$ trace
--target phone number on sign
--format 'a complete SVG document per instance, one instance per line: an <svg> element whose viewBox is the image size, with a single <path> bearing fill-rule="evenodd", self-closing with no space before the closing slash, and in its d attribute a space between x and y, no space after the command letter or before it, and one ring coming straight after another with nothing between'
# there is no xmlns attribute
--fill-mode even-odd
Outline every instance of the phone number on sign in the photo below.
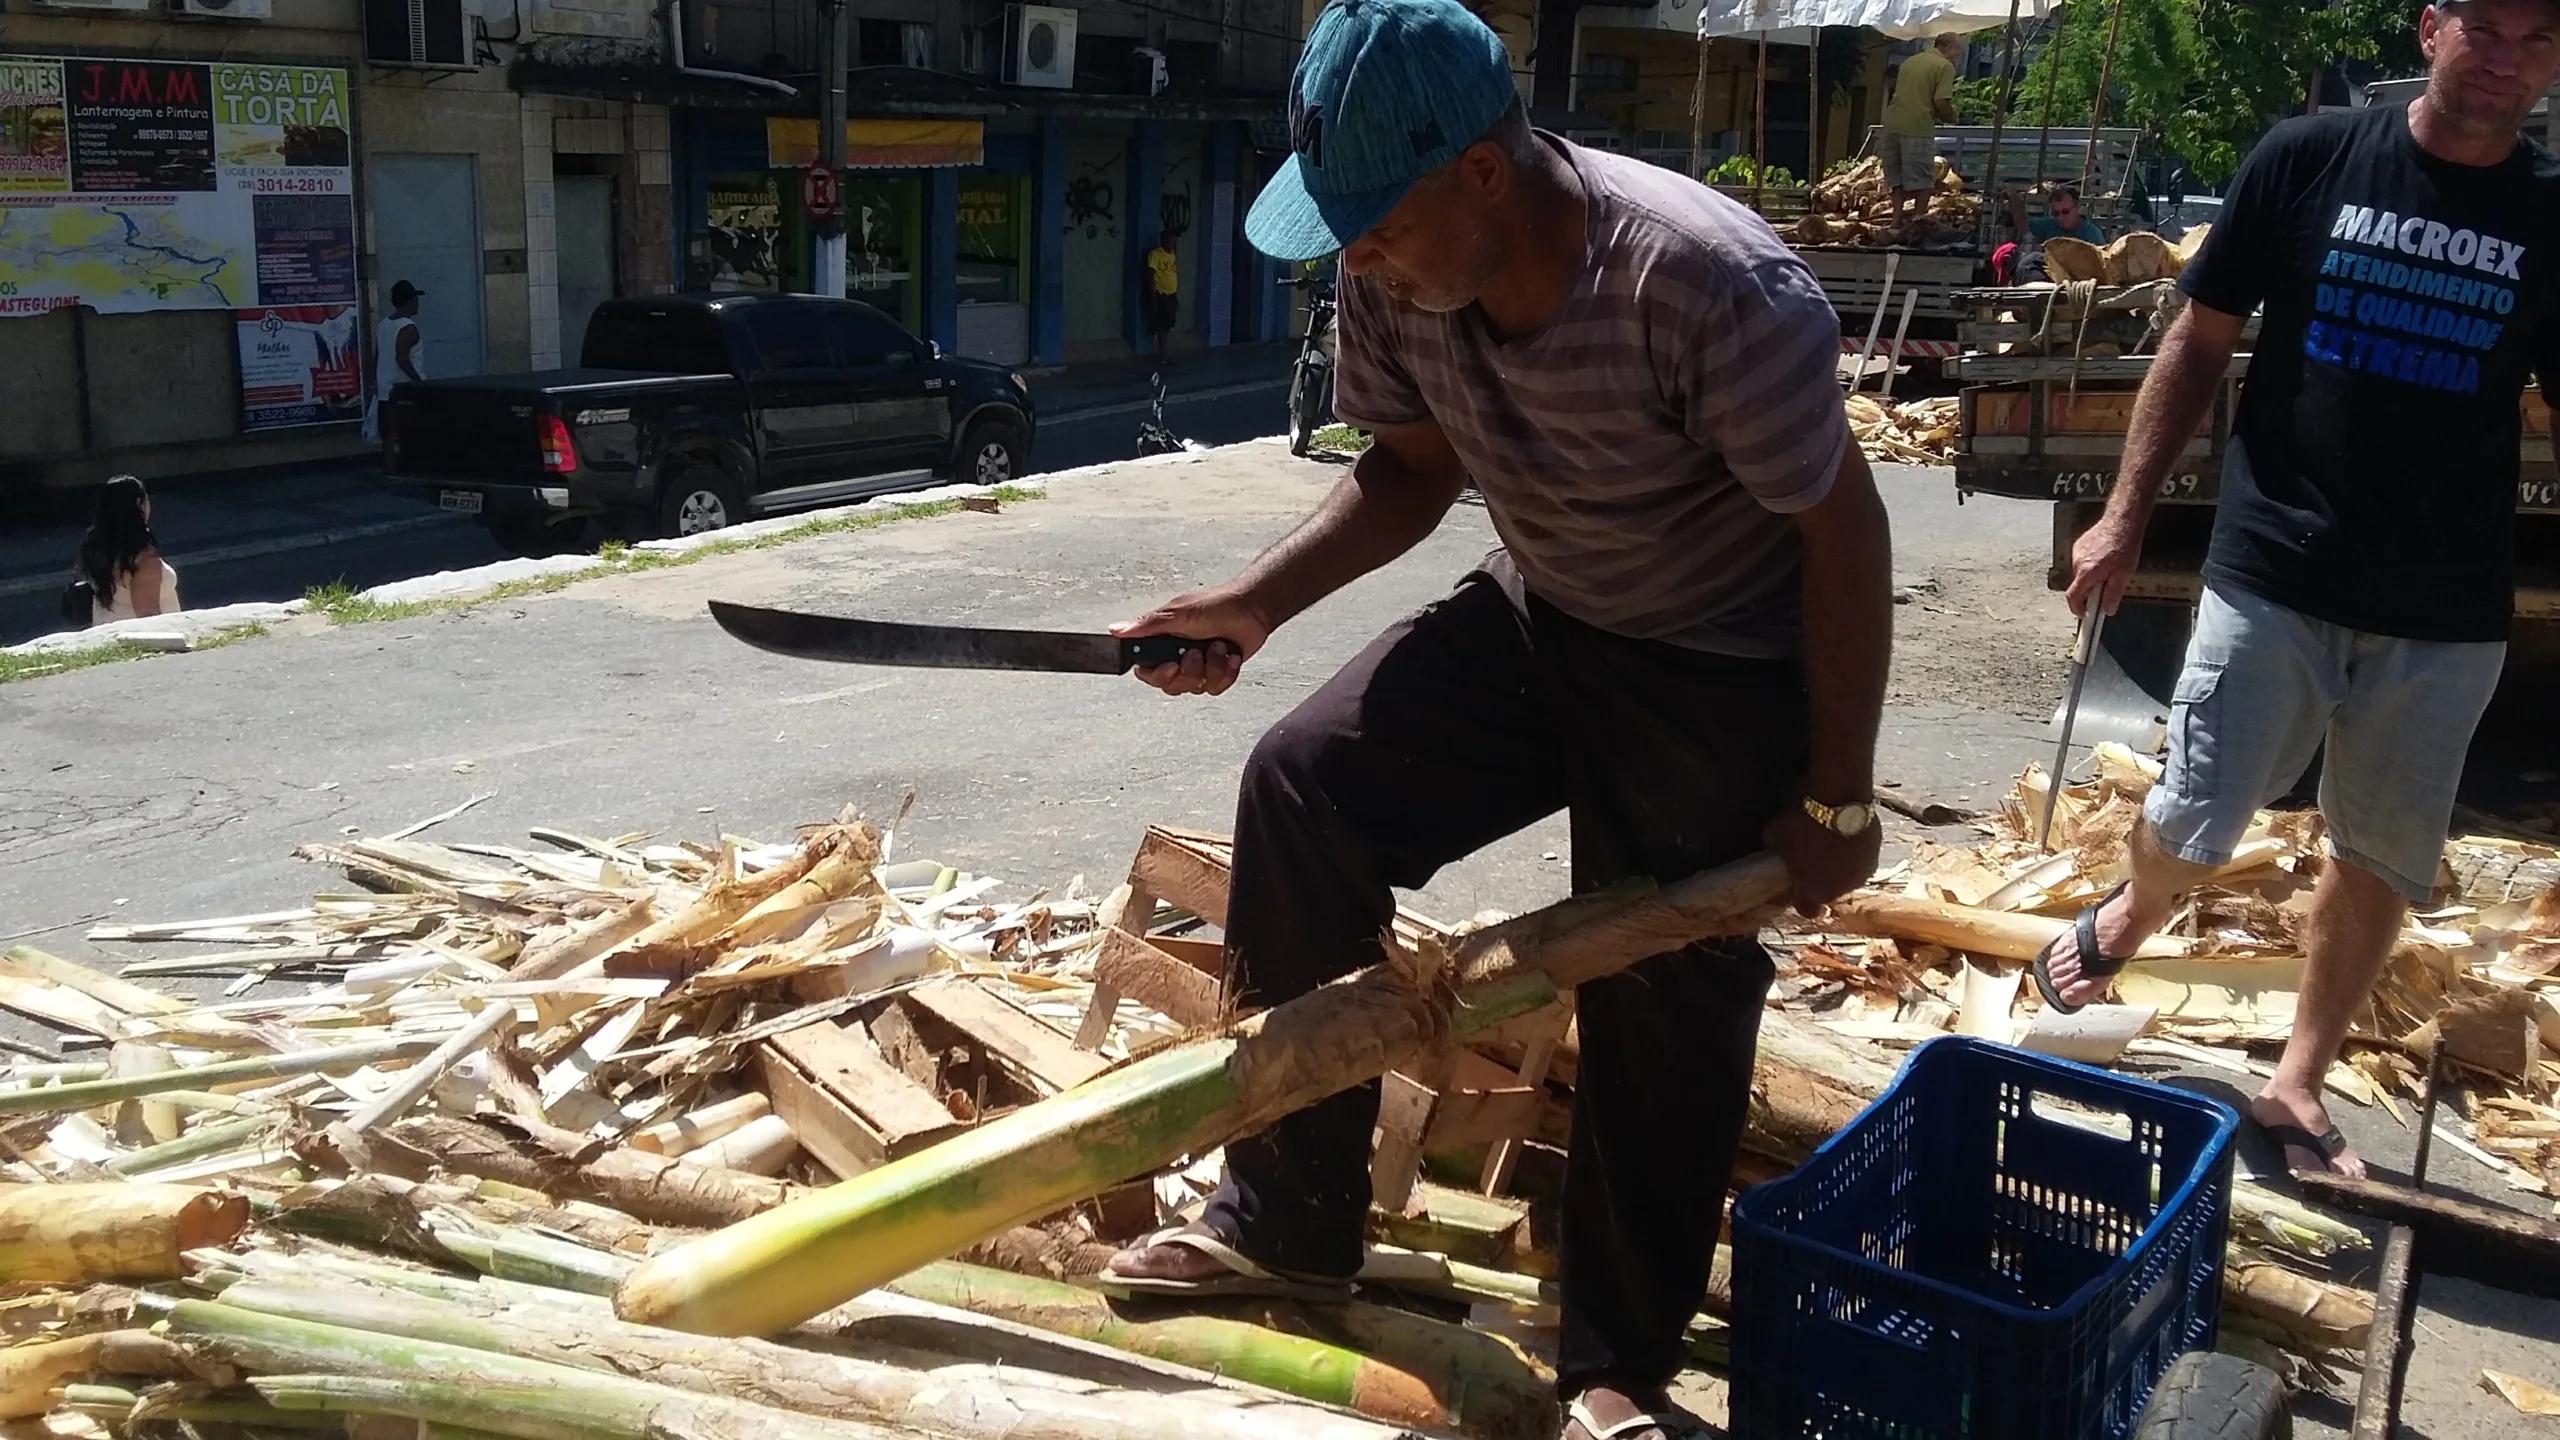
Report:
<svg viewBox="0 0 2560 1440"><path fill-rule="evenodd" d="M2057 499L2096 498L2106 495L2116 483L2117 471L2076 471L2056 473L2051 479L2051 493ZM2164 478L2160 487L2162 499L2196 499L2204 490L2204 480L2199 474L2190 473Z"/></svg>
<svg viewBox="0 0 2560 1440"><path fill-rule="evenodd" d="M337 193L339 186L337 178L333 176L281 177L260 176L255 180L254 187L258 193L303 193L324 194Z"/></svg>

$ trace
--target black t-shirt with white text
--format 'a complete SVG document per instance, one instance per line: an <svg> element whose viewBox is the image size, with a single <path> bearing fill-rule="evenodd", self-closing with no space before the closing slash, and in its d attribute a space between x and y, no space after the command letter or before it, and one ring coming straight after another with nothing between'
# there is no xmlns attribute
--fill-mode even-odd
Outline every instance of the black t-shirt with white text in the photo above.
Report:
<svg viewBox="0 0 2560 1440"><path fill-rule="evenodd" d="M2409 131L2405 105L2325 113L2281 123L2245 159L2213 231L2178 283L2191 300L2235 316L2265 306L2234 429L2205 576L2319 619L2362 631L2430 641L2504 640L2512 607L2521 391L2529 372L2560 378L2560 324L2550 323L2560 279L2560 160L2527 140L2498 166L2459 166L2426 153Z"/></svg>

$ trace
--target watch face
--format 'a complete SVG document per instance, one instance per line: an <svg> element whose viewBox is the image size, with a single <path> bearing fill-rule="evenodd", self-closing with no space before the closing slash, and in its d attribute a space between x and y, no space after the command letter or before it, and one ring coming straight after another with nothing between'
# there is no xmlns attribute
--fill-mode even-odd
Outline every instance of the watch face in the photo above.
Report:
<svg viewBox="0 0 2560 1440"><path fill-rule="evenodd" d="M1844 835L1852 836L1862 833L1874 823L1874 812L1872 806L1862 803L1853 803L1834 808L1833 829Z"/></svg>

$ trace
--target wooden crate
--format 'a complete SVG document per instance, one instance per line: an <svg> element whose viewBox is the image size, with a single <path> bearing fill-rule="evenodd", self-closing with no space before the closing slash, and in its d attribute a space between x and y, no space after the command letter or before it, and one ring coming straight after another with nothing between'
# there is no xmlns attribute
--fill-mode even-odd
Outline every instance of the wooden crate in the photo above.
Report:
<svg viewBox="0 0 2560 1440"><path fill-rule="evenodd" d="M1372 1165L1373 1201L1393 1214L1411 1205L1426 1150L1490 1147L1479 1182L1485 1194L1498 1193L1510 1178L1520 1144L1537 1134L1548 1105L1544 1082L1571 1021L1569 1000L1504 1027L1504 1039L1520 1058L1507 1067L1466 1047L1451 1047L1420 1066L1385 1077ZM1099 917L1106 931L1096 965L1096 987L1073 1044L1088 1053L1101 1046L1121 998L1135 999L1187 1027L1206 1028L1234 1019L1221 988L1222 948L1215 942L1151 933L1158 901L1224 928L1233 843L1225 836L1158 826L1146 831L1126 883L1104 902ZM1448 931L1427 917L1399 909L1392 928L1406 944L1447 941Z"/></svg>

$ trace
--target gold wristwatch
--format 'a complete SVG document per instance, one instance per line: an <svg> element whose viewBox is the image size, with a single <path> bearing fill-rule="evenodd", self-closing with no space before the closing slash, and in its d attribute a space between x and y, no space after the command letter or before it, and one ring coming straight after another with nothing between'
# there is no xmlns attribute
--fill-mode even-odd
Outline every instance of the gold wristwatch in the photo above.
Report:
<svg viewBox="0 0 2560 1440"><path fill-rule="evenodd" d="M1875 824L1875 810L1871 803L1853 802L1835 806L1826 805L1807 795L1801 801L1804 812L1818 824L1844 837L1856 837Z"/></svg>

